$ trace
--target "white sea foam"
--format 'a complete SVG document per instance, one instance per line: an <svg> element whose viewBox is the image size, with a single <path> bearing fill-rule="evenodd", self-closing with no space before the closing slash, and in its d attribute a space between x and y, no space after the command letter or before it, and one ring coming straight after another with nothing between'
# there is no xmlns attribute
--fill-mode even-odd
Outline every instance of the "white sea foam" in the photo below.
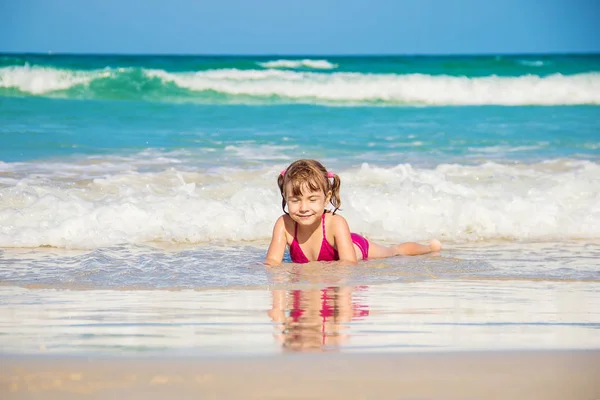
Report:
<svg viewBox="0 0 600 400"><path fill-rule="evenodd" d="M162 71L148 71L148 76L157 77L193 91L214 91L227 94L263 97L275 96L303 101L324 102L375 102L404 104L455 105L477 105L481 104L504 105L525 105L532 104L543 105L566 104L600 104L600 74L594 73L565 76L558 74L546 77L541 77L532 75L517 77L480 77L476 78L414 74L403 75L389 74L336 73L328 74L309 72L277 71L242 71L233 69L192 73L173 74Z"/></svg>
<svg viewBox="0 0 600 400"><path fill-rule="evenodd" d="M292 160L292 155L291 150L295 149L299 146L286 146L262 145L257 147L239 146L234 146L230 145L225 147L225 152L232 152L238 158L246 160L259 160L263 161L272 160Z"/></svg>
<svg viewBox="0 0 600 400"><path fill-rule="evenodd" d="M478 147L469 147L469 157L477 157L484 156L488 159L501 159L509 153L528 152L538 150L548 146L548 142L540 142L534 145L522 146L496 145L497 146Z"/></svg>
<svg viewBox="0 0 600 400"><path fill-rule="evenodd" d="M109 71L80 71L66 70L44 67L16 66L18 67L6 67L0 68L0 87L7 88L16 88L24 92L35 94L42 94L55 91L65 90L77 85L88 84L95 79L103 78L111 75Z"/></svg>
<svg viewBox="0 0 600 400"><path fill-rule="evenodd" d="M541 60L519 60L518 63L522 65L537 67L540 67L546 65L547 63Z"/></svg>
<svg viewBox="0 0 600 400"><path fill-rule="evenodd" d="M279 59L281 60L270 61L262 63L257 63L261 66L265 68L286 68L290 69L297 68L326 69L332 69L337 68L338 65L325 60L304 59L300 60L293 60Z"/></svg>
<svg viewBox="0 0 600 400"><path fill-rule="evenodd" d="M249 97L269 104L272 100L324 104L378 104L395 105L399 104L418 105L548 105L600 104L600 73L586 73L574 75L555 74L543 77L532 75L513 77L489 76L485 77L437 76L418 74L384 74L303 72L273 69L259 70L222 69L196 72L169 72L162 70L143 70L144 77L162 81L196 93L199 99L206 93L215 92L228 95L233 101L246 102ZM11 88L38 95L66 89L79 85L87 85L94 80L117 76L128 71L115 69L91 71L75 71L38 67L0 67L0 87ZM186 95L185 100L193 98ZM170 92L167 98L173 98Z"/></svg>
<svg viewBox="0 0 600 400"><path fill-rule="evenodd" d="M0 247L28 247L46 245L71 248L93 248L121 243L167 242L184 243L261 240L268 239L274 222L281 213L280 198L275 182L282 165L252 169L214 168L201 172L182 171L172 167L156 172L139 173L126 168L92 178L90 173L81 171L79 176L41 176L33 172L0 189ZM589 161L556 160L530 165L507 165L490 162L475 166L443 164L432 169L416 168L407 164L386 168L365 164L359 168L339 170L343 185L341 214L347 218L353 231L364 233L372 239L388 241L424 240L435 237L448 241L508 239L525 240L600 239L600 165ZM17 171L4 173L3 179L10 180Z"/></svg>

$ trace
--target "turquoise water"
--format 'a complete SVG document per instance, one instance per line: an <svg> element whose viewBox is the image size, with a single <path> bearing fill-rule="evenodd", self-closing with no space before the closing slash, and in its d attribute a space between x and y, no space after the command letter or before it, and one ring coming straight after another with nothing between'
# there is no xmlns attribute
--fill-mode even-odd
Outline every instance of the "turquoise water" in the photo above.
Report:
<svg viewBox="0 0 600 400"><path fill-rule="evenodd" d="M125 269L140 262L137 253L158 272L184 258L194 265L225 268L232 259L223 255L235 249L237 266L260 264L275 219L281 213L275 180L278 172L296 158L318 158L342 177L342 212L353 230L385 242L439 238L448 245L502 241L568 243L581 240L594 244L600 237L600 55L553 55L433 57L252 57L48 55L3 54L0 63L0 248L53 248L88 252L86 256L35 258L27 266L77 265L73 276L117 265ZM22 261L6 261L5 279L23 283L40 281L41 275L23 273L16 281L11 268L22 269ZM152 246L202 246L202 250L171 257ZM594 276L598 270L588 264L583 275ZM244 274L239 271L230 282L237 282ZM166 280L160 287L182 283ZM579 276L577 271L566 272L565 277Z"/></svg>
<svg viewBox="0 0 600 400"><path fill-rule="evenodd" d="M454 57L246 57L28 55L0 54L0 353L109 354L165 353L178 355L267 354L291 351L339 351L364 352L598 348L600 257L600 55L553 55ZM341 177L341 212L353 230L381 243L441 239L445 249L438 255L369 260L350 267L332 263L286 264L274 269L262 264L274 222L281 213L276 176L291 162L300 157L317 158Z"/></svg>
<svg viewBox="0 0 600 400"><path fill-rule="evenodd" d="M326 107L310 105L231 105L227 106L96 100L61 100L42 98L0 98L0 105L5 113L1 128L3 139L0 158L7 162L53 157L138 153L148 149L164 151L184 150L198 155L197 163L219 164L231 158L231 146L245 148L250 152L263 146L273 146L272 161L293 157L293 153L319 158L333 159L346 166L359 163L376 161L388 165L408 162L420 165L434 165L441 161L471 163L484 159L538 161L560 157L597 160L599 155L598 106L544 107L537 106L519 107L480 106L450 107ZM234 164L268 161L270 155L263 153L229 160Z"/></svg>

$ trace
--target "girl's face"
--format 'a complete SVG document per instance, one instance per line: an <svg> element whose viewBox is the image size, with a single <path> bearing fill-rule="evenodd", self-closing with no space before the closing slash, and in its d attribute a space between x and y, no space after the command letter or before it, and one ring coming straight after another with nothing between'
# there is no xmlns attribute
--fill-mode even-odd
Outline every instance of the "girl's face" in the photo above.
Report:
<svg viewBox="0 0 600 400"><path fill-rule="evenodd" d="M330 194L326 195L323 191L311 191L306 185L302 187L302 194L297 196L293 195L291 188L291 183L288 182L285 188L286 200L290 217L298 224L308 226L315 224L319 224L322 216L325 210L325 205L329 202Z"/></svg>

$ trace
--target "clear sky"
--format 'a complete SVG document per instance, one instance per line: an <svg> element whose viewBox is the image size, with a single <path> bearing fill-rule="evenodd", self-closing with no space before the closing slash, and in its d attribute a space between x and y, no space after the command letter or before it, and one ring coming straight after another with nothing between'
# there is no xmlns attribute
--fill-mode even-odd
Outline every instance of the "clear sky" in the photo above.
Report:
<svg viewBox="0 0 600 400"><path fill-rule="evenodd" d="M585 52L600 52L600 0L276 0L0 0L0 52L110 53L185 54L442 54Z"/></svg>

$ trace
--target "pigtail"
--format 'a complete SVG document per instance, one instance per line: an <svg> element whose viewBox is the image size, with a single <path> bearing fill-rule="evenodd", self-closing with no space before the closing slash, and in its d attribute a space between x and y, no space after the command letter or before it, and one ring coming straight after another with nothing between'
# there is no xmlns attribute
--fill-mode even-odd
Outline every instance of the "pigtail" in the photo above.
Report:
<svg viewBox="0 0 600 400"><path fill-rule="evenodd" d="M331 185L331 197L330 202L334 207L335 208L331 214L335 214L338 209L340 209L341 205L340 191L341 183L340 177L336 174L334 173L330 173L332 176L333 174L332 179L333 181Z"/></svg>
<svg viewBox="0 0 600 400"><path fill-rule="evenodd" d="M284 185L285 177L284 179L284 174L283 172L278 175L277 183L282 197L282 209L285 214L289 214L285 211L286 201L284 193Z"/></svg>

